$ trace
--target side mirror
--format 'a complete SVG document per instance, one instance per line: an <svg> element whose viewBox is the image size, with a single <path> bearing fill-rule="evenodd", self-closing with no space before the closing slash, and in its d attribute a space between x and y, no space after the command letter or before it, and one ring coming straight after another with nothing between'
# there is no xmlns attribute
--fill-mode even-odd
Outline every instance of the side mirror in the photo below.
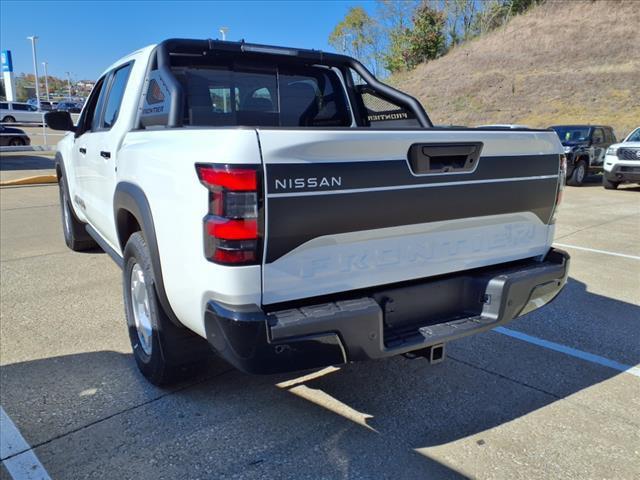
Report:
<svg viewBox="0 0 640 480"><path fill-rule="evenodd" d="M45 122L49 128L54 130L69 131L75 132L76 128L73 123L70 113L66 111L52 111L45 114Z"/></svg>

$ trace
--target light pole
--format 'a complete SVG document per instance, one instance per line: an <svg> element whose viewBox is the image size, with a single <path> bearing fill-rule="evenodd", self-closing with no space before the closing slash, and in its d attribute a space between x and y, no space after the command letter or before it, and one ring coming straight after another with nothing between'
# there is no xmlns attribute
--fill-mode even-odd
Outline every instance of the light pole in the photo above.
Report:
<svg viewBox="0 0 640 480"><path fill-rule="evenodd" d="M35 88L37 107L40 111L40 103L39 84L37 64L36 49L36 41L38 37L34 35L26 38L31 41L32 47L33 64L35 77Z"/></svg>
<svg viewBox="0 0 640 480"><path fill-rule="evenodd" d="M70 101L71 99L72 94L71 85L71 76L70 72L67 71L66 74L67 74L68 86L68 95Z"/></svg>
<svg viewBox="0 0 640 480"><path fill-rule="evenodd" d="M229 29L228 27L223 26L219 28L219 32L221 33L222 41L226 41L226 34ZM227 111L228 104L226 94L225 96L223 92L223 108L226 113Z"/></svg>
<svg viewBox="0 0 640 480"><path fill-rule="evenodd" d="M43 67L44 69L45 83L46 95L47 101L50 101L50 97L48 83L47 63L48 62L42 62Z"/></svg>

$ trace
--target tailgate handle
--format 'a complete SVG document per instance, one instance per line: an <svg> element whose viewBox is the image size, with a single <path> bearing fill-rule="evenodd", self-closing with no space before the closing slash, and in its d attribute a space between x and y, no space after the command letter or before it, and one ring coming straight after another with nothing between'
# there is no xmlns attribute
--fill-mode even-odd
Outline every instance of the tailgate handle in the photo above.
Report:
<svg viewBox="0 0 640 480"><path fill-rule="evenodd" d="M408 154L409 165L413 173L417 175L423 174L444 173L469 172L475 170L483 146L483 142L460 142L448 144L443 143L435 144L413 144L410 148Z"/></svg>

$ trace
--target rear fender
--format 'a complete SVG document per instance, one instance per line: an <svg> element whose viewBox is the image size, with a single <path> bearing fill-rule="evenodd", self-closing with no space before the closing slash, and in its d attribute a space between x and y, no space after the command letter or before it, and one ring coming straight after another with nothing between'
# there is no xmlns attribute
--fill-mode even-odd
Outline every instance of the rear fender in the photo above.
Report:
<svg viewBox="0 0 640 480"><path fill-rule="evenodd" d="M127 182L120 182L116 187L114 197L114 216L120 249L123 253L128 238L127 231L125 222L127 212L135 218L141 230L149 249L151 258L156 290L160 303L166 314L175 325L182 326L174 312L166 293L162 273L161 263L151 208L145 194L137 185Z"/></svg>

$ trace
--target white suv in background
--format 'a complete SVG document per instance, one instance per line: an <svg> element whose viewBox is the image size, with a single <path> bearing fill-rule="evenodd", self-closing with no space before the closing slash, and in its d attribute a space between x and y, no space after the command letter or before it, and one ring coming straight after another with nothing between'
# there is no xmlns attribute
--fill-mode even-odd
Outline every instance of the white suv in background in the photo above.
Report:
<svg viewBox="0 0 640 480"><path fill-rule="evenodd" d="M44 112L38 110L35 106L22 102L0 102L0 121L3 123L43 123Z"/></svg>
<svg viewBox="0 0 640 480"><path fill-rule="evenodd" d="M603 182L604 189L615 189L622 183L640 183L640 127L638 127L627 136L623 142L611 145L607 150L604 163Z"/></svg>

